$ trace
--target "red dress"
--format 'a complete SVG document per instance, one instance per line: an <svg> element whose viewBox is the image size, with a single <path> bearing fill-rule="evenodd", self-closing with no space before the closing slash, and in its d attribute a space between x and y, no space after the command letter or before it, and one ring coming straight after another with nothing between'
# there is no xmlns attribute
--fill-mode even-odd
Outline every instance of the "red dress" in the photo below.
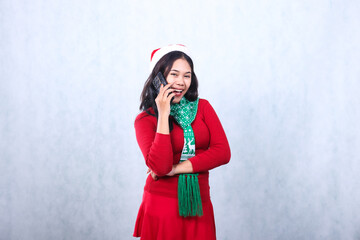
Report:
<svg viewBox="0 0 360 240"><path fill-rule="evenodd" d="M178 175L171 177L164 176L171 171L173 165L179 162L184 142L184 137L182 128L174 121L173 128L170 134L164 134L156 133L157 125L157 119L145 112L140 113L136 118L135 123L136 137L141 150L145 159L146 165L156 173L160 178L155 182L149 173L144 189L143 199L137 217L133 236L146 240L193 240L204 239L209 240L216 239L216 235L214 217L212 204L210 199L209 184L209 170L229 162L230 158L230 148L224 131L219 119L214 110L208 101L200 98L196 117L192 124L195 137L195 156L189 159L191 161L194 173L199 173L198 177L203 209L203 216L199 217L180 217L178 209L177 189L178 183Z"/></svg>

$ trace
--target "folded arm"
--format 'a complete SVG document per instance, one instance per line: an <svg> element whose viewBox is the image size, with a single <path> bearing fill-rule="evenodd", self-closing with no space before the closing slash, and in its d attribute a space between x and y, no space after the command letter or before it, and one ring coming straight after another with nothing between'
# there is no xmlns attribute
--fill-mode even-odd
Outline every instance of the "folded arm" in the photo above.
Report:
<svg viewBox="0 0 360 240"><path fill-rule="evenodd" d="M210 103L206 102L203 111L204 117L204 121L208 128L210 133L210 142L209 149L189 159L192 164L193 172L201 172L209 170L228 163L230 160L231 155L230 148L226 135L219 119L215 111Z"/></svg>
<svg viewBox="0 0 360 240"><path fill-rule="evenodd" d="M158 176L164 176L172 170L173 158L173 151L171 143L171 139L169 134L156 133L157 126L156 125L156 121L153 121L152 116L146 116L135 120L135 128L137 141L144 157L146 165Z"/></svg>

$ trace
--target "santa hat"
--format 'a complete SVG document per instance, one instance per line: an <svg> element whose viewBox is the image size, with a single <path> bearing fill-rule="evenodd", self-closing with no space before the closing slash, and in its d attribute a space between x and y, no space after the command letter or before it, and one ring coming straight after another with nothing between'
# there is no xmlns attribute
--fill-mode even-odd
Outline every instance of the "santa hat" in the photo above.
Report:
<svg viewBox="0 0 360 240"><path fill-rule="evenodd" d="M165 55L170 52L177 51L183 52L184 53L190 57L190 54L188 49L185 45L179 44L173 44L160 48L156 49L152 52L150 62L150 72L151 72L159 60Z"/></svg>

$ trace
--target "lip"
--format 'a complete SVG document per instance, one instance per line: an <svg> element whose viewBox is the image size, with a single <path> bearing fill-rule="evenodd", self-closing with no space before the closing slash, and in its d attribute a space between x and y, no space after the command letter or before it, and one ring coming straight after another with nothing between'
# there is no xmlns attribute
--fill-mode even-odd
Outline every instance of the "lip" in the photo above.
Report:
<svg viewBox="0 0 360 240"><path fill-rule="evenodd" d="M178 89L174 88L173 91L174 89L173 93L174 92L176 97L178 97L182 95L184 90L185 89Z"/></svg>
<svg viewBox="0 0 360 240"><path fill-rule="evenodd" d="M179 90L184 91L184 89L172 88L174 90Z"/></svg>

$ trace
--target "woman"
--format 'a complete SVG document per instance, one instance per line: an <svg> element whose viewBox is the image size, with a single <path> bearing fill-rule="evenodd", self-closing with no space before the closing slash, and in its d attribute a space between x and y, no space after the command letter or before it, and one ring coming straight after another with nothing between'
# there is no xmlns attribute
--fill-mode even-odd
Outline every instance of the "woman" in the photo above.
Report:
<svg viewBox="0 0 360 240"><path fill-rule="evenodd" d="M137 140L150 172L144 188L143 200L138 213L133 236L146 240L204 239L209 240L216 239L214 215L209 190L209 170L229 162L230 158L230 148L223 128L213 108L207 100L198 98L198 82L188 50L184 45L177 44L163 47L152 52L150 66L151 74L145 83L141 98L140 108L143 112L136 117L135 126ZM152 81L159 72L163 74L168 84L161 86L158 95Z"/></svg>

